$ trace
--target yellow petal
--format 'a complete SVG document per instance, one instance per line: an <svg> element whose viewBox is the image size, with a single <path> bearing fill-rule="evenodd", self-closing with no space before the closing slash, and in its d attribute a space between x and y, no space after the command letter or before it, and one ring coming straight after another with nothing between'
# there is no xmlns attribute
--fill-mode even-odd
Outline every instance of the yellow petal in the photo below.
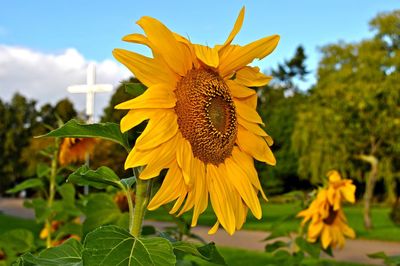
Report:
<svg viewBox="0 0 400 266"><path fill-rule="evenodd" d="M259 87L264 86L268 84L272 78L272 77L264 75L264 74L260 72L258 67L253 67L247 66L242 68L236 72L236 77L235 81L240 84L245 86L252 87Z"/></svg>
<svg viewBox="0 0 400 266"><path fill-rule="evenodd" d="M344 223L341 227L342 233L346 236L353 239L356 237L355 231L347 225L345 224Z"/></svg>
<svg viewBox="0 0 400 266"><path fill-rule="evenodd" d="M276 160L271 150L263 138L259 136L257 136L250 132L245 129L239 125L236 143L239 145L240 149L246 152L255 158L256 160L265 162L271 165L276 165Z"/></svg>
<svg viewBox="0 0 400 266"><path fill-rule="evenodd" d="M148 179L157 176L161 170L167 167L175 158L175 148L177 144L178 140L177 135L170 140L153 149L145 150L138 150L135 146L129 154L125 162L125 169L141 166L147 165L143 171L140 176L141 179Z"/></svg>
<svg viewBox="0 0 400 266"><path fill-rule="evenodd" d="M218 231L219 227L219 222L217 221L214 225L208 232L209 235L214 234Z"/></svg>
<svg viewBox="0 0 400 266"><path fill-rule="evenodd" d="M279 41L279 35L273 35L253 42L249 44L242 47L238 46L229 46L232 48L228 49L220 50L220 61L219 72L222 77L230 76L233 73L252 62L255 58L262 59L273 51L277 45Z"/></svg>
<svg viewBox="0 0 400 266"><path fill-rule="evenodd" d="M242 202L238 201L238 204L236 212L236 229L239 230L241 229L246 220L247 215L248 211L248 207L244 204Z"/></svg>
<svg viewBox="0 0 400 266"><path fill-rule="evenodd" d="M157 114L162 114L164 110L158 109L135 109L131 110L121 119L120 124L120 129L122 133L126 132L127 131L141 123L145 120L147 120L153 117Z"/></svg>
<svg viewBox="0 0 400 266"><path fill-rule="evenodd" d="M254 187L260 191L262 195L262 196L267 202L267 198L263 191L261 184L259 180L257 172L254 166L254 161L252 157L246 153L241 151L237 146L234 146L234 147L232 151L232 158L237 164L246 174L246 175Z"/></svg>
<svg viewBox="0 0 400 266"><path fill-rule="evenodd" d="M190 55L191 55L193 66L195 68L199 68L200 66L200 64L196 55L193 45L189 40L182 36L174 32L173 34L176 40L184 45L187 49L188 50Z"/></svg>
<svg viewBox="0 0 400 266"><path fill-rule="evenodd" d="M326 249L327 249L331 242L332 242L332 238L330 230L330 227L326 226L324 226L324 228L322 230L321 240L323 248Z"/></svg>
<svg viewBox="0 0 400 266"><path fill-rule="evenodd" d="M323 228L323 224L324 225L322 221L318 222L316 222L310 223L310 224L308 228L308 237L313 239L318 237L320 234Z"/></svg>
<svg viewBox="0 0 400 266"><path fill-rule="evenodd" d="M178 199L173 206L169 212L169 214L173 214L177 212L183 203L186 198L187 192L186 190L182 190L181 192L180 190L180 195Z"/></svg>
<svg viewBox="0 0 400 266"><path fill-rule="evenodd" d="M219 58L217 49L208 47L209 46L198 45L194 45L195 54L199 60L208 66L212 67L217 68L219 64Z"/></svg>
<svg viewBox="0 0 400 266"><path fill-rule="evenodd" d="M265 137L269 136L268 135L258 124L250 122L246 120L240 116L237 116L238 124L239 124L245 128L249 131L259 136Z"/></svg>
<svg viewBox="0 0 400 266"><path fill-rule="evenodd" d="M173 88L165 84L158 84L148 88L143 94L135 98L119 104L114 109L134 109L155 108L174 108L176 101L175 93L173 92Z"/></svg>
<svg viewBox="0 0 400 266"><path fill-rule="evenodd" d="M122 40L128 42L136 43L145 45L149 47L150 47L150 43L148 39L144 35L135 33L134 34L130 34L123 37Z"/></svg>
<svg viewBox="0 0 400 266"><path fill-rule="evenodd" d="M237 99L236 100L241 102L246 105L247 105L253 109L256 109L257 105L257 102L258 98L257 94L256 94L249 96L249 97Z"/></svg>
<svg viewBox="0 0 400 266"><path fill-rule="evenodd" d="M332 206L334 204L334 200L336 192L336 189L332 188L334 187L329 186L327 190L327 196L328 200Z"/></svg>
<svg viewBox="0 0 400 266"><path fill-rule="evenodd" d="M221 50L222 50L226 47L229 46L234 38L240 30L242 26L244 18L245 11L245 7L243 6L240 12L232 30L230 34L227 39L223 45L220 49Z"/></svg>
<svg viewBox="0 0 400 266"><path fill-rule="evenodd" d="M179 172L178 168L176 161L169 169L164 179L160 188L151 200L147 208L150 210L154 210L158 208L162 205L166 204L178 198L182 190L184 190L184 185L183 178L180 171Z"/></svg>
<svg viewBox="0 0 400 266"><path fill-rule="evenodd" d="M352 184L348 184L339 190L344 199L349 202L352 203L356 202L355 201L355 196L356 186Z"/></svg>
<svg viewBox="0 0 400 266"><path fill-rule="evenodd" d="M256 94L256 91L252 89L247 88L247 87L237 83L236 81L232 80L227 80L225 81L229 88L232 95L233 96L237 98L245 98L253 95Z"/></svg>
<svg viewBox="0 0 400 266"><path fill-rule="evenodd" d="M338 182L341 180L341 177L339 173L336 170L332 170L327 173L327 174L329 178L329 182L333 183Z"/></svg>
<svg viewBox="0 0 400 266"><path fill-rule="evenodd" d="M180 216L185 212L189 210L194 206L195 202L194 203L195 197L195 193L194 195L193 190L189 190L187 194L187 197L184 205L180 211L177 215L178 216Z"/></svg>
<svg viewBox="0 0 400 266"><path fill-rule="evenodd" d="M147 164L143 171L141 172L139 177L144 180L159 176L161 170L167 168L175 159L175 154L174 149L177 144L177 137L174 137L170 140L163 144L156 148L150 151L158 151L159 153L155 155L154 152L152 155L154 156L149 159Z"/></svg>
<svg viewBox="0 0 400 266"><path fill-rule="evenodd" d="M115 58L129 68L132 73L145 85L148 87L161 83L168 84L174 87L178 80L178 76L167 67L166 65L162 64L160 60L149 58L136 53L121 49L114 49L113 54ZM157 75L153 74L157 72Z"/></svg>
<svg viewBox="0 0 400 266"><path fill-rule="evenodd" d="M191 69L192 63L190 59L187 55L185 51L175 38L172 32L164 25L159 21L153 18L146 16L144 16L137 22L143 29L152 45L152 48L162 55L166 62L171 68L173 70L180 75L183 76Z"/></svg>
<svg viewBox="0 0 400 266"><path fill-rule="evenodd" d="M246 174L231 158L227 158L225 161L227 176L231 183L239 193L241 197L248 207L249 207L253 214L257 219L261 219L262 213L260 203L257 197L257 194L254 189Z"/></svg>
<svg viewBox="0 0 400 266"><path fill-rule="evenodd" d="M227 178L224 176L220 176L222 171L218 171L216 167L212 164L207 164L207 181L208 189L210 194L210 198L213 209L219 221L226 231L231 235L235 232L235 221L234 212L232 208L231 202L229 200L229 194L221 179Z"/></svg>
<svg viewBox="0 0 400 266"><path fill-rule="evenodd" d="M142 134L137 138L135 146L138 150L143 150L150 149L156 147L172 138L178 131L177 115L173 112L164 112L163 114L157 117L150 120Z"/></svg>
<svg viewBox="0 0 400 266"><path fill-rule="evenodd" d="M187 185L191 184L191 179L192 159L193 157L190 143L185 139L181 137L177 147L176 148L176 156L178 164L182 170L183 175L185 182Z"/></svg>
<svg viewBox="0 0 400 266"><path fill-rule="evenodd" d="M261 118L257 112L256 109L252 108L249 106L240 101L234 99L234 103L236 108L237 114L246 120L250 122L261 124L263 124L263 122Z"/></svg>
<svg viewBox="0 0 400 266"><path fill-rule="evenodd" d="M191 227L196 226L199 215L206 210L208 203L208 192L207 190L205 166L203 162L196 158L194 158L194 161L193 165L194 169L193 171L195 174L195 183L193 187L195 195L195 203L193 213Z"/></svg>

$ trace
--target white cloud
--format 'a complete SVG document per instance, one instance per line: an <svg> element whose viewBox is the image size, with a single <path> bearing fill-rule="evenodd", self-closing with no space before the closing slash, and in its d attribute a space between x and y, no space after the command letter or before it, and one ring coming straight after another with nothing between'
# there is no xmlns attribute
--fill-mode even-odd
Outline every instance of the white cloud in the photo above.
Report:
<svg viewBox="0 0 400 266"><path fill-rule="evenodd" d="M46 54L22 47L0 45L0 97L4 100L9 101L14 93L18 92L29 98L37 100L39 105L49 102L54 103L60 99L66 97L70 98L74 103L77 110L82 111L85 105L85 95L69 94L65 89L70 85L84 84L86 81L86 71L89 61L82 56L76 49L72 48L67 49L59 54ZM96 79L97 83L105 83L114 85L114 89L123 80L129 77L130 73L125 67L114 61L110 60L105 60L100 62L96 62L97 71L97 75ZM95 111L97 115L101 114L103 109L107 104L112 93L100 93L96 95L96 102Z"/></svg>

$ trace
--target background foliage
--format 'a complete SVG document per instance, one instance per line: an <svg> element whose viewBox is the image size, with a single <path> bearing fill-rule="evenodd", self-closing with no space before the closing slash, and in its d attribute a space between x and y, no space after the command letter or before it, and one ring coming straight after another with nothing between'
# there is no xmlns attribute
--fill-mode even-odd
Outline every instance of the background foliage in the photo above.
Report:
<svg viewBox="0 0 400 266"><path fill-rule="evenodd" d="M371 38L352 43L336 43L327 45L320 49L321 58L317 71L317 81L309 90L299 90L298 81L307 79L309 72L306 65L306 52L300 45L292 56L268 71L274 76L273 82L268 86L258 89L259 99L258 109L266 124L266 130L273 138L275 142L273 150L279 164L273 168L256 163L265 190L271 195L298 189L311 189L321 182L327 171L334 168L340 170L345 177L355 179L359 185L358 196L367 190L365 185L376 192L376 199L394 202L397 196L396 187L399 179L400 159L400 71L400 11L379 14L371 20L370 27L373 34ZM38 162L45 160L38 155L39 151L48 144L48 139L33 139L32 136L44 134L48 129L57 127L57 116L65 122L74 117L84 118L82 114L78 114L69 99L63 99L54 105L48 104L39 107L34 100L27 99L17 93L10 102L0 101L0 184L0 194L17 183L34 175ZM126 158L126 151L117 144L102 140L95 150L93 168L105 165L114 170L119 176L129 177L130 173L123 170L121 166ZM125 112L113 109L115 105L133 97L125 91L140 93L140 89L121 83L112 97L100 120L118 123ZM130 133L130 143L134 143L135 135ZM130 79L127 84L137 83L136 79ZM374 189L376 181L379 185Z"/></svg>

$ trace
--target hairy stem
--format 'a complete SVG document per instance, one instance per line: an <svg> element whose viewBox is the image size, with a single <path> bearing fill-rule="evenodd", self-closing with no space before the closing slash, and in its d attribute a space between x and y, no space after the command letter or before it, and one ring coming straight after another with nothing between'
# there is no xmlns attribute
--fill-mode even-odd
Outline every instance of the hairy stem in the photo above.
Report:
<svg viewBox="0 0 400 266"><path fill-rule="evenodd" d="M140 174L138 170L134 169L136 178L136 186L135 203L135 207L133 213L133 223L130 229L130 233L135 237L139 237L141 233L142 225L145 214L146 208L148 204L150 198L151 190L151 180L141 180L138 175Z"/></svg>
<svg viewBox="0 0 400 266"><path fill-rule="evenodd" d="M124 192L127 198L128 205L129 211L129 231L132 232L132 230L134 222L134 208L131 194L131 190L129 187L128 189L124 189Z"/></svg>

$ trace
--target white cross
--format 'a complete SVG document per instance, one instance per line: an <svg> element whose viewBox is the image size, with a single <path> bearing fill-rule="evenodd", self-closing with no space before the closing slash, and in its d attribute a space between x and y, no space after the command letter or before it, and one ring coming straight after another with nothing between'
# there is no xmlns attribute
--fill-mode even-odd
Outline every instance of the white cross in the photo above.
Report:
<svg viewBox="0 0 400 266"><path fill-rule="evenodd" d="M74 85L67 88L68 92L73 93L86 93L86 114L88 117L88 123L94 123L94 99L95 93L100 92L109 92L113 90L113 86L109 84L96 84L96 71L94 63L89 63L87 70L87 83L84 85Z"/></svg>

